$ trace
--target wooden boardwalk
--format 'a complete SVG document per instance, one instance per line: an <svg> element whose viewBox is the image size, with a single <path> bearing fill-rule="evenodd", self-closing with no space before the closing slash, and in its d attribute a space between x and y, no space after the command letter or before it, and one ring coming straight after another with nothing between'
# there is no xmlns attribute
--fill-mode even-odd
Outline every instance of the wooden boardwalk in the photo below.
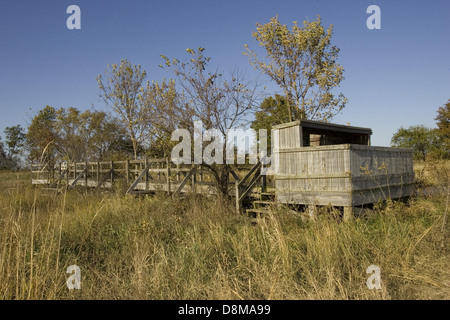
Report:
<svg viewBox="0 0 450 320"><path fill-rule="evenodd" d="M110 189L119 184L126 184L127 194L142 194L158 192L165 192L170 195L174 196L185 193L196 193L210 195L217 193L215 180L211 172L198 165L175 165L167 158L151 159L99 162L88 162L64 163L53 166L36 164L32 165L32 184L50 186L56 188L64 187L69 188L74 188L78 186L90 188ZM248 197L255 197L266 190L267 181L265 176L261 175L261 166L259 162L257 165L234 165L229 177L229 195L236 198L236 209L240 210L242 202Z"/></svg>

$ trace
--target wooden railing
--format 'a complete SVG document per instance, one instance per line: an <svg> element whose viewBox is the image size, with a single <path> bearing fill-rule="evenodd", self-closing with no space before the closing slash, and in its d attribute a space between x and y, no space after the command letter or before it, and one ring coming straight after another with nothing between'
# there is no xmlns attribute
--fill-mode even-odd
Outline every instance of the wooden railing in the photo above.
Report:
<svg viewBox="0 0 450 320"><path fill-rule="evenodd" d="M149 193L159 191L166 192L172 196L176 196L182 193L190 192L206 194L213 194L217 192L215 180L211 172L200 165L176 165L167 158L149 159L100 162L76 162L51 166L47 164L41 165L32 165L32 183L48 185L55 187L73 188L79 186L98 188L112 188L119 179L126 184L126 193L130 194ZM236 197L236 210L240 211L243 200L254 192L265 191L266 185L266 176L261 175L261 162L254 165L235 165L230 172L229 183L230 195Z"/></svg>

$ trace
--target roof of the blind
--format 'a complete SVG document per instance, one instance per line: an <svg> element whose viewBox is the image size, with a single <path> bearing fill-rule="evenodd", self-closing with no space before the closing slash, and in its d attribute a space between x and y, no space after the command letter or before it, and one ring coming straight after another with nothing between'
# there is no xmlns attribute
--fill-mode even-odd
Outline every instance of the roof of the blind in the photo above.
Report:
<svg viewBox="0 0 450 320"><path fill-rule="evenodd" d="M372 128L357 127L345 125L335 124L309 120L298 120L291 122L273 126L273 129L278 129L290 127L299 125L304 128L309 128L313 129L333 131L341 132L354 133L365 134L372 135Z"/></svg>

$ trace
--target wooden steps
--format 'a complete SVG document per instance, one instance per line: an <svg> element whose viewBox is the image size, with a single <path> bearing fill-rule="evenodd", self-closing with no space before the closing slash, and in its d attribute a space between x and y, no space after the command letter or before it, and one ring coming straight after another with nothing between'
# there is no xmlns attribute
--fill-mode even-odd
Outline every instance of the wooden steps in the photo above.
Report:
<svg viewBox="0 0 450 320"><path fill-rule="evenodd" d="M252 208L247 209L246 212L249 217L256 219L266 216L267 216L270 211L270 208L277 205L275 192L264 192L260 193L260 198L261 199L252 201Z"/></svg>
<svg viewBox="0 0 450 320"><path fill-rule="evenodd" d="M274 201L266 200L256 200L254 201L253 202L254 206L255 204L260 205L272 205L276 203Z"/></svg>

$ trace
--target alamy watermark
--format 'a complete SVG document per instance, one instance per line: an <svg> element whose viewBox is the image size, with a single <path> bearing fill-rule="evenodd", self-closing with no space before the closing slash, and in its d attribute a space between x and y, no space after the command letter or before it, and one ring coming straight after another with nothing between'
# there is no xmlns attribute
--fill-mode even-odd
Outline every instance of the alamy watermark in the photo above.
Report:
<svg viewBox="0 0 450 320"><path fill-rule="evenodd" d="M69 290L77 289L77 290L81 289L81 272L80 268L76 265L72 265L67 268L66 274L67 273L71 275L67 278L66 284Z"/></svg>
<svg viewBox="0 0 450 320"><path fill-rule="evenodd" d="M77 5L71 5L66 9L66 13L71 15L66 19L66 25L69 30L75 30L73 29L81 30L81 8ZM381 8L377 5L370 5L366 10L366 14L371 14L366 21L366 25L369 30L381 29Z"/></svg>
<svg viewBox="0 0 450 320"><path fill-rule="evenodd" d="M372 15L367 18L366 25L369 30L377 29L381 29L381 10L379 6L375 5L371 5L367 8L366 13Z"/></svg>
<svg viewBox="0 0 450 320"><path fill-rule="evenodd" d="M366 270L366 274L371 274L368 278L366 282L367 287L371 290L376 289L378 290L381 289L381 271L379 266L375 265L370 265Z"/></svg>
<svg viewBox="0 0 450 320"><path fill-rule="evenodd" d="M69 30L77 29L81 29L81 10L79 6L75 5L71 5L67 8L66 13L68 14L72 14L67 18L66 23L66 25Z"/></svg>

